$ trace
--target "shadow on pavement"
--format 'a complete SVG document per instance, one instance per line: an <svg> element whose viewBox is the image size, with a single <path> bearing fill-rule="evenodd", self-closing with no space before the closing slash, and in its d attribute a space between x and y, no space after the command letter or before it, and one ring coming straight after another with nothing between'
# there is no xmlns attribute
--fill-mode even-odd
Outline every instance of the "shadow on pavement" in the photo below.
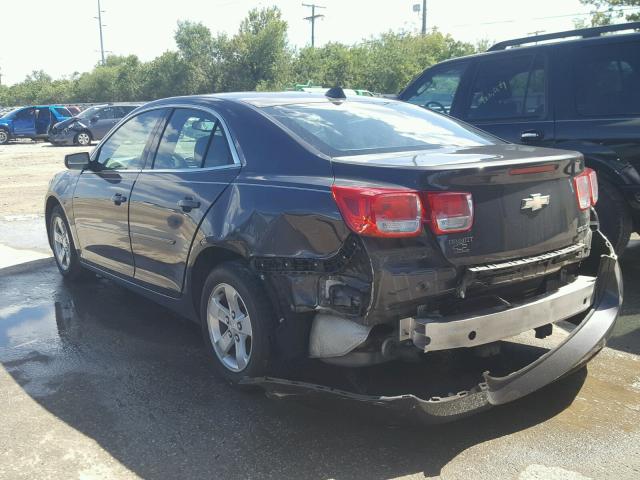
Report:
<svg viewBox="0 0 640 480"><path fill-rule="evenodd" d="M526 398L455 423L429 427L401 426L350 415L340 410L318 409L266 399L263 394L240 392L215 377L201 340L199 328L158 306L103 279L79 285L66 285L59 277L54 266L49 265L8 275L0 273L0 341L0 362L27 394L53 415L95 441L132 472L144 478L228 478L267 477L380 479L418 473L433 477L459 453L482 442L528 428L554 416L571 404L585 380L585 369Z"/></svg>

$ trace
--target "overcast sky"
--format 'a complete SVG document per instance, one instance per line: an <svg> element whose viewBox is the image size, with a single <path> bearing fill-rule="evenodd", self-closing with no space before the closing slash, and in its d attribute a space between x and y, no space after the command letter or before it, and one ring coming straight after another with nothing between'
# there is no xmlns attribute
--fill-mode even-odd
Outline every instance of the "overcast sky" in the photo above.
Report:
<svg viewBox="0 0 640 480"><path fill-rule="evenodd" d="M1 0L11 5L2 7L0 27L4 48L0 50L0 70L3 84L12 84L21 81L30 71L42 69L56 78L91 69L99 59L99 39L97 25L97 0ZM251 7L279 5L289 26L290 44L300 47L310 44L310 24L301 18L310 14L310 9L301 6L302 0L259 1L253 0L102 0L105 49L115 54L136 54L143 60L149 60L169 49L176 49L173 37L177 20L186 19L204 22L213 32L222 31L232 34ZM555 31L573 28L574 18L585 19L589 9L576 0L427 0L428 28L437 27L444 32L450 33L457 39L474 42L481 39L496 41L525 35L536 30ZM316 11L326 16L316 23L316 46L331 41L352 43L388 30L415 30L420 28L420 17L411 7L422 0L315 0L328 8Z"/></svg>

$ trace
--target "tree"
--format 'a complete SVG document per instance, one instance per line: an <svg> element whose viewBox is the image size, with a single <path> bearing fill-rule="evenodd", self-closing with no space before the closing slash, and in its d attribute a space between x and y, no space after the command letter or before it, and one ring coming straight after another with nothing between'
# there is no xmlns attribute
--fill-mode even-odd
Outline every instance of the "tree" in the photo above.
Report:
<svg viewBox="0 0 640 480"><path fill-rule="evenodd" d="M615 22L615 20L624 18L627 21L640 21L640 0L580 0L582 4L594 6L595 10L591 12L591 26L607 25ZM576 26L585 26L577 24Z"/></svg>
<svg viewBox="0 0 640 480"><path fill-rule="evenodd" d="M261 9L252 9L241 23L238 33L232 37L223 50L224 64L224 90L261 90L282 88L289 80L289 72L291 53L288 48L287 39L287 24L282 18L280 10L276 7Z"/></svg>

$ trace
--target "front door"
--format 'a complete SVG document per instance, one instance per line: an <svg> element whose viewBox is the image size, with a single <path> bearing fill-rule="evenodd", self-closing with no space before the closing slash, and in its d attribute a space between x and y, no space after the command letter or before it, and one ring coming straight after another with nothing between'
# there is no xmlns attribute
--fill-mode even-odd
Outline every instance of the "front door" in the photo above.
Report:
<svg viewBox="0 0 640 480"><path fill-rule="evenodd" d="M238 174L240 166L230 148L227 133L219 119L211 113L195 109L177 108L173 112L160 140L153 162L149 159L147 166L140 174L131 195L130 214L131 243L136 267L135 279L167 295L178 296L182 289L186 264L197 229L210 207Z"/></svg>
<svg viewBox="0 0 640 480"><path fill-rule="evenodd" d="M147 147L155 127L166 111L161 109L146 112L131 118L107 139L93 156L96 167L83 171L78 180L74 194L73 207L76 230L83 260L124 276L134 277L134 266L130 243L128 222L129 200L133 185L145 162Z"/></svg>
<svg viewBox="0 0 640 480"><path fill-rule="evenodd" d="M24 109L23 109L16 113L13 119L13 124L14 134L17 136L35 136L35 107L29 107Z"/></svg>
<svg viewBox="0 0 640 480"><path fill-rule="evenodd" d="M462 119L505 140L515 143L539 146L552 146L554 142L554 118L548 102L548 61L543 53L516 53L495 58L482 58L477 61L468 92L464 100L453 110L453 115Z"/></svg>

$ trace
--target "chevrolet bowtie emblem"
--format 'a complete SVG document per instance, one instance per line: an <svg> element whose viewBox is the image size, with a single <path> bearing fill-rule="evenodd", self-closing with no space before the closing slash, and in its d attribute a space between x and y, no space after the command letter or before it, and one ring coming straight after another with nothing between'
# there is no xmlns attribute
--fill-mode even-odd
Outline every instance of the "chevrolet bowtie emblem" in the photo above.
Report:
<svg viewBox="0 0 640 480"><path fill-rule="evenodd" d="M550 195L542 195L538 193L534 193L530 197L522 199L521 210L531 209L531 211L536 211L541 209L545 206L549 204L550 200Z"/></svg>

